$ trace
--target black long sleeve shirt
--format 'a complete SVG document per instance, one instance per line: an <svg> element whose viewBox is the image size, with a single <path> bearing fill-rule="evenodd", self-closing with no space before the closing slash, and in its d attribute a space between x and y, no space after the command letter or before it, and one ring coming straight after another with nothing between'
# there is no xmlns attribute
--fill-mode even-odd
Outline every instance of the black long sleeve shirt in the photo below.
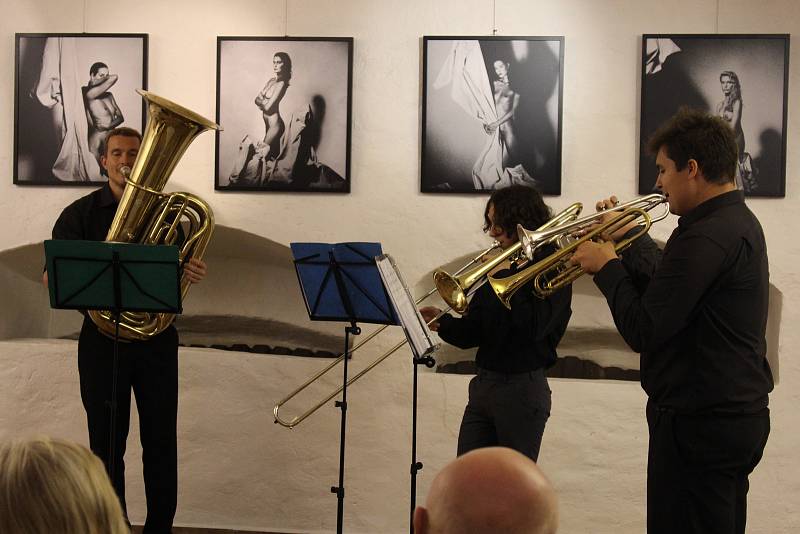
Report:
<svg viewBox="0 0 800 534"><path fill-rule="evenodd" d="M557 357L556 348L564 334L571 315L571 287L565 287L546 299L541 299L532 294L532 282L528 282L511 297L511 311L502 304L489 285L485 284L476 291L465 314L460 318L447 315L440 318L438 334L444 341L461 348L477 347L476 363L479 368L502 373L519 373L553 366ZM497 275L508 275L508 270Z"/></svg>
<svg viewBox="0 0 800 534"><path fill-rule="evenodd" d="M80 240L105 241L118 207L118 202L113 196L110 186L106 182L102 187L76 200L64 209L57 220L52 231L52 239L69 240ZM183 228L179 225L177 229L177 236L176 245L184 242L185 236ZM171 216L166 219L171 221Z"/></svg>
<svg viewBox="0 0 800 534"><path fill-rule="evenodd" d="M732 191L710 199L681 217L661 256L649 236L641 237L624 255L622 260L611 260L594 277L595 282L607 299L618 330L632 349L641 353L641 384L653 403L685 413L754 413L766 407L773 380L766 358L765 332L768 309L769 272L765 239L759 221L745 205L742 191Z"/></svg>
<svg viewBox="0 0 800 534"><path fill-rule="evenodd" d="M118 203L114 198L109 185L105 183L102 187L76 200L64 209L55 224L52 233L52 239L105 241L106 237L116 212Z"/></svg>

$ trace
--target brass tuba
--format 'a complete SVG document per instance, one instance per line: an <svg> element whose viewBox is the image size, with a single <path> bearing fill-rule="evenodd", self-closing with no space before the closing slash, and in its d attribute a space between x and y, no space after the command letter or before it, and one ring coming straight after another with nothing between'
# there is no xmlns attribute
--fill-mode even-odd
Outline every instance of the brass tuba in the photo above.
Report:
<svg viewBox="0 0 800 534"><path fill-rule="evenodd" d="M182 265L193 257L201 259L214 229L213 211L203 200L189 193L161 193L177 163L191 142L201 133L207 130L220 130L219 126L205 118L166 99L145 91L137 90L148 103L148 121L137 158L127 178L126 186L105 241L150 244L175 244L182 223L186 223L185 239L179 251L179 260ZM175 315L170 313L122 312L119 319L119 337L128 341L147 340L163 331L173 322ZM89 311L89 316L103 333L114 337L116 317L112 311ZM183 273L180 280L181 298L185 298L191 283Z"/></svg>

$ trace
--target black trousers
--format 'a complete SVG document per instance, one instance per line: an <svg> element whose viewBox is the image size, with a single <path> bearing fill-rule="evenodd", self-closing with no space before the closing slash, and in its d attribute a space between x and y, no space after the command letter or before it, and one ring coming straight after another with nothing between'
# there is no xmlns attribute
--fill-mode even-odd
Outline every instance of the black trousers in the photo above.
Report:
<svg viewBox="0 0 800 534"><path fill-rule="evenodd" d="M647 418L650 436L649 441L647 492L647 534L701 534L745 534L747 507L748 477L761 459L770 431L769 409L750 415L737 414L685 415L647 403Z"/></svg>
<svg viewBox="0 0 800 534"><path fill-rule="evenodd" d="M469 383L469 400L465 410L459 432L457 454L461 455L475 449L492 446L505 446L518 451L536 461L538 456L545 427L551 408L551 392L543 370L512 374L500 373L479 369L477 375Z"/></svg>
<svg viewBox="0 0 800 534"><path fill-rule="evenodd" d="M176 330L171 326L149 341L126 343L119 342L119 358L117 384L117 409L115 427L114 476L112 482L126 515L124 461L130 418L131 389L135 394L139 415L144 481L147 505L147 514L144 533L170 533L177 503L177 460L178 338ZM84 323L79 340L78 351L81 397L87 416L90 444L92 451L103 460L110 474L110 413L113 377L113 341L99 332L88 318Z"/></svg>

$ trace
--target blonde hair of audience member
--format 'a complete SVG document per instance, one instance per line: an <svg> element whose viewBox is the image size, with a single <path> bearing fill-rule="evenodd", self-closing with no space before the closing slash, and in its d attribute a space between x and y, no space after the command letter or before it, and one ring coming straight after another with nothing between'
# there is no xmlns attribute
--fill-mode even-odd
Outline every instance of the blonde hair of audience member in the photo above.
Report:
<svg viewBox="0 0 800 534"><path fill-rule="evenodd" d="M417 506L414 515L414 530L416 534L447 534L464 533L477 534L501 532L511 534L551 534L556 532L558 525L558 503L556 494L550 483L534 462L517 451L502 447L489 447L471 451L455 459L439 472L432 483L427 498L425 507Z"/></svg>
<svg viewBox="0 0 800 534"><path fill-rule="evenodd" d="M125 523L120 504L100 459L85 447L67 441L43 437L33 439L12 441L0 445L0 532L20 534L129 534L130 530Z"/></svg>

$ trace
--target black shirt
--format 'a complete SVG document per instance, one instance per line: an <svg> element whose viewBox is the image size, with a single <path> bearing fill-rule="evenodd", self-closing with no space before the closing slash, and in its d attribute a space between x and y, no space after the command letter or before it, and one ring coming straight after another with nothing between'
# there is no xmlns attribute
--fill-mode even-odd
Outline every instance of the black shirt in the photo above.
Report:
<svg viewBox="0 0 800 534"><path fill-rule="evenodd" d="M78 199L64 209L55 224L52 233L53 239L62 239L83 240L104 241L113 220L118 204L113 195L109 184L105 183L102 187Z"/></svg>
<svg viewBox="0 0 800 534"><path fill-rule="evenodd" d="M118 202L113 196L110 186L106 182L102 187L78 199L64 209L55 224L52 233L53 239L64 239L105 241L118 207ZM185 241L185 234L182 226L178 225L177 236L175 244L180 245ZM171 216L167 216L167 220L171 220Z"/></svg>
<svg viewBox="0 0 800 534"><path fill-rule="evenodd" d="M769 274L765 239L759 221L745 205L742 191L731 191L708 200L681 217L659 260L657 250L648 235L638 239L621 260L611 260L595 275L595 282L607 299L618 330L633 350L641 353L641 382L652 403L686 413L753 413L765 408L774 382L767 362L765 333L768 308Z"/></svg>
<svg viewBox="0 0 800 534"><path fill-rule="evenodd" d="M447 315L440 318L439 335L444 341L461 348L478 347L476 363L479 368L502 373L519 373L552 366L557 359L556 348L564 334L571 315L571 287L565 287L546 299L537 298L532 291L532 282L528 282L511 297L511 311L503 305L488 283L477 289L463 317L457 318ZM507 271L497 275L509 275Z"/></svg>

